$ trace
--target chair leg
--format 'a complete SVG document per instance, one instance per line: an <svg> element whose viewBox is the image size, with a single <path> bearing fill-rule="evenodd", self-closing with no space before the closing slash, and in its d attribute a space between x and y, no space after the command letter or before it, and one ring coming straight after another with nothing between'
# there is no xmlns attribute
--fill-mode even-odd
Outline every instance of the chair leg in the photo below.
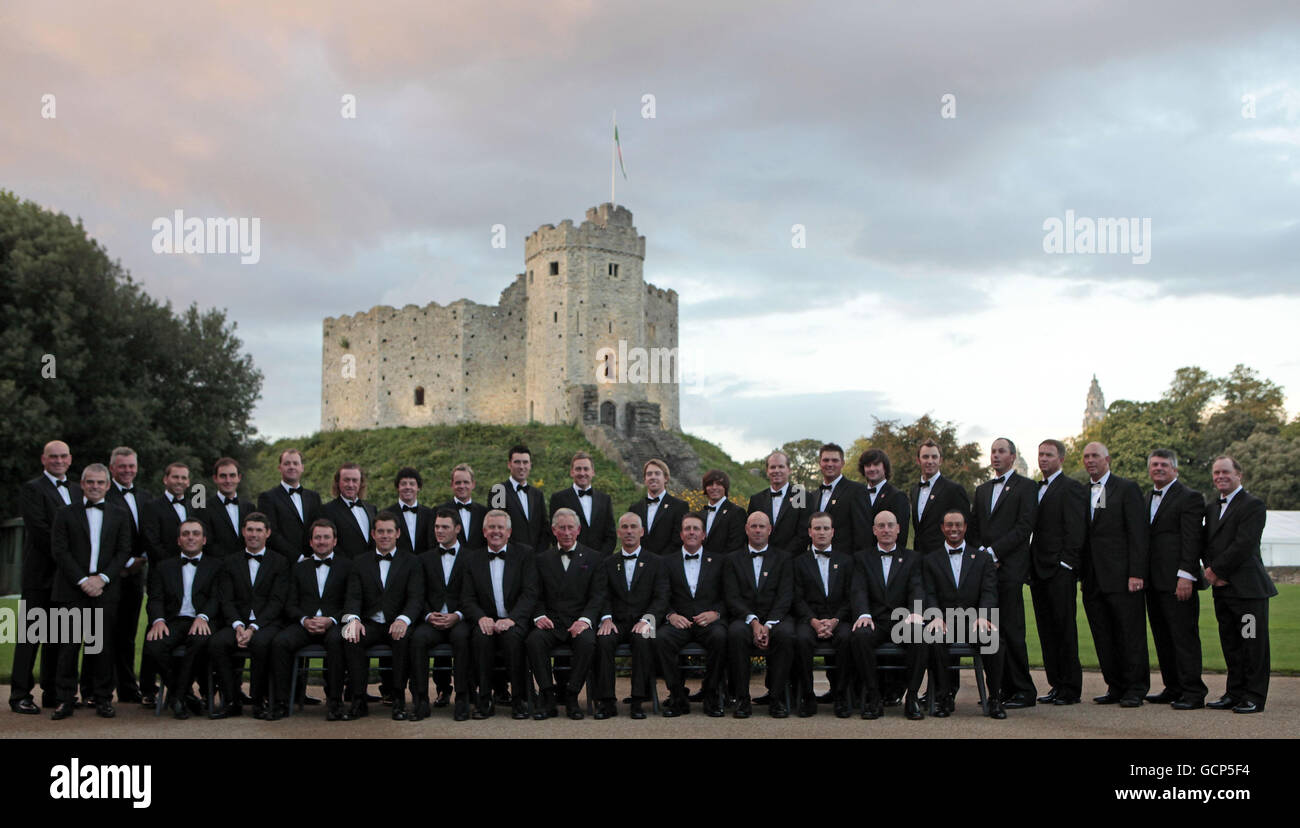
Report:
<svg viewBox="0 0 1300 828"><path fill-rule="evenodd" d="M294 668L291 675L291 680L288 697L289 701L287 708L286 717L291 717L293 714L297 696L296 690L297 686L299 669L301 665L301 660L296 658Z"/></svg>
<svg viewBox="0 0 1300 828"><path fill-rule="evenodd" d="M973 656L973 670L975 674L980 703L984 714L988 715L988 699L986 693L982 659L977 649Z"/></svg>

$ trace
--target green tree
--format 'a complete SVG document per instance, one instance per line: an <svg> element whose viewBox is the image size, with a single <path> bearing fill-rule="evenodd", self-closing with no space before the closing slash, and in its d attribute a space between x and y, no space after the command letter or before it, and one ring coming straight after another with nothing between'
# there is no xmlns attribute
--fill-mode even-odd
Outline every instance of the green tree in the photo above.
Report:
<svg viewBox="0 0 1300 828"><path fill-rule="evenodd" d="M112 447L125 443L138 451L145 484L155 489L163 467L174 459L199 464L195 479L205 476L214 460L225 454L244 460L254 431L248 420L263 380L222 311L190 308L180 316L147 295L83 228L63 214L55 214L0 190L0 378L0 408L6 415L0 430L0 498L7 514L17 513L16 491L21 482L37 473L41 446L51 438L69 443L77 470L90 462L107 462Z"/></svg>
<svg viewBox="0 0 1300 828"><path fill-rule="evenodd" d="M959 443L957 436L957 425L951 422L939 422L927 414L912 423L905 424L898 420L883 420L873 417L874 425L871 435L857 438L848 450L845 473L855 480L863 480L857 468L857 459L863 451L873 448L882 450L890 457L891 472L890 483L904 491L908 491L920 481L920 468L917 459L918 446L926 439L934 439L939 446L943 459L941 472L971 492L981 482L989 477L989 467L980 464L982 452L977 442Z"/></svg>
<svg viewBox="0 0 1300 828"><path fill-rule="evenodd" d="M1247 438L1227 446L1226 453L1234 457L1243 467L1243 486L1264 501L1270 510L1300 510L1300 478L1295 473L1300 467L1300 439L1287 438L1257 430Z"/></svg>
<svg viewBox="0 0 1300 828"><path fill-rule="evenodd" d="M789 457L792 479L805 487L817 488L821 482L821 478L818 449L825 441L808 438L783 443L780 449Z"/></svg>

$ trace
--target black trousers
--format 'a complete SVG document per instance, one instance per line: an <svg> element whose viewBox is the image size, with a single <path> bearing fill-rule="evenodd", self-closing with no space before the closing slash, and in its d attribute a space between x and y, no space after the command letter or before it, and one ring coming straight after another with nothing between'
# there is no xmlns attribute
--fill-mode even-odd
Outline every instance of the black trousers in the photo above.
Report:
<svg viewBox="0 0 1300 828"><path fill-rule="evenodd" d="M768 686L774 699L783 700L785 688L788 682L793 659L794 639L792 619L788 617L770 629L768 650L759 649L754 643L751 627L741 619L731 621L728 627L728 639L727 646L730 677L733 691L738 699L745 700L750 698L751 656L763 656L767 659Z"/></svg>
<svg viewBox="0 0 1300 828"><path fill-rule="evenodd" d="M875 651L882 646L892 643L890 624L877 624L873 629L861 628L851 633L850 644L857 671L864 681L866 700L873 702L879 698L882 685L877 657ZM922 639L921 624L915 624L912 629L912 643L900 645L904 648L904 682L908 693L914 698L919 694L920 685L926 669L928 650Z"/></svg>
<svg viewBox="0 0 1300 828"><path fill-rule="evenodd" d="M1110 695L1141 699L1149 692L1150 676L1143 592L1103 592L1085 589L1083 597L1084 608L1094 640L1100 667Z"/></svg>
<svg viewBox="0 0 1300 828"><path fill-rule="evenodd" d="M570 637L566 626L557 625L550 630L534 629L528 633L526 640L527 657L534 678L540 691L553 690L554 686L551 652L553 648L562 646L571 648L573 654L570 663L565 689L572 698L580 692L588 677L596 651L597 636L591 628L586 629L576 638Z"/></svg>
<svg viewBox="0 0 1300 828"><path fill-rule="evenodd" d="M81 661L81 673L79 677L78 662L91 631L82 623L82 640L64 643L59 646L56 677L56 696L59 703L73 703L76 697L79 684L83 691L83 698L92 698L97 703L110 703L113 695L113 662L112 631L116 616L116 596L108 598L102 595L94 599L87 597L71 602L59 602L54 609L82 613L82 620L97 627L98 642L102 649L96 655L86 651ZM96 610L102 611L100 615L94 615ZM51 628L55 621L51 618Z"/></svg>
<svg viewBox="0 0 1300 828"><path fill-rule="evenodd" d="M332 702L342 702L343 676L346 666L340 624L334 624L323 634L310 634L299 622L287 626L278 633L272 643L272 669L273 683L272 692L277 702L291 703L288 697L292 672L295 668L295 652L311 644L323 645L326 651L325 664L325 683L327 699Z"/></svg>
<svg viewBox="0 0 1300 828"><path fill-rule="evenodd" d="M429 651L436 646L449 643L453 651L451 662L457 694L467 692L471 686L470 624L462 620L448 629L438 629L425 622L419 623L411 634L410 656L411 691L414 700L428 700L429 666ZM451 678L436 677L436 685L440 692L451 685ZM445 660L439 657L435 662Z"/></svg>
<svg viewBox="0 0 1300 828"><path fill-rule="evenodd" d="M188 691L193 681L196 664L206 654L212 635L190 635L190 629L195 619L191 617L177 617L165 620L168 631L164 637L151 641L146 639L144 647L158 666L159 672L172 699L179 698ZM182 645L186 653L181 657L178 668L173 666L172 652ZM202 681L203 691L206 694L206 681Z"/></svg>
<svg viewBox="0 0 1300 828"><path fill-rule="evenodd" d="M226 626L214 633L208 648L224 704L230 704L237 701L242 683L236 673L235 666L237 657L241 659L246 655L251 655L250 695L256 703L265 703L268 699L271 668L271 653L274 640L282 628L276 624L260 625L254 632L246 648L237 647L234 627ZM282 697L280 701L288 701Z"/></svg>
<svg viewBox="0 0 1300 828"><path fill-rule="evenodd" d="M1049 579L1032 578L1031 583L1031 595L1047 681L1060 698L1075 699L1082 695L1082 672L1078 652L1077 609L1077 580L1074 574L1063 567L1058 567L1058 571Z"/></svg>
<svg viewBox="0 0 1300 828"><path fill-rule="evenodd" d="M949 655L949 642L945 640L929 644L933 680L940 696L953 692L955 688L952 676L957 670L948 668L959 660ZM981 653L981 661L985 675L988 699L999 700L1002 694L1005 657L1005 649L999 637L996 650L991 653ZM966 642L975 644L980 640L973 626L967 631ZM950 627L945 639L952 638L956 632Z"/></svg>
<svg viewBox="0 0 1300 828"><path fill-rule="evenodd" d="M15 702L24 699L31 699L36 684L35 671L38 652L40 656L40 671L39 682L43 697L42 704L55 699L57 695L57 676L59 656L59 644L24 642L15 645L12 664L10 701ZM49 589L23 590L22 599L28 610L39 609L48 614L53 608ZM17 622L25 626L26 618L18 618Z"/></svg>
<svg viewBox="0 0 1300 828"><path fill-rule="evenodd" d="M391 686L394 690L394 704L404 706L412 633L412 629L409 625L405 634L399 639L393 639L389 632L390 622L381 623L368 619L361 619L365 633L356 644L343 640L344 653L347 665L349 690L353 698L364 698L367 692L369 668L368 648L374 646L389 646L393 652L391 658L380 658L381 675L386 661L391 663Z"/></svg>
<svg viewBox="0 0 1300 828"><path fill-rule="evenodd" d="M1004 671L1002 691L1005 696L1020 695L1033 699L1038 693L1030 674L1026 640L1026 626L1022 583L998 581L998 613L999 649L1004 655Z"/></svg>
<svg viewBox="0 0 1300 828"><path fill-rule="evenodd" d="M1227 667L1227 694L1239 700L1247 700L1263 706L1266 702L1269 680L1270 656L1268 621L1268 598L1244 599L1221 595L1222 588L1214 588L1215 615L1218 622L1220 642L1223 650Z"/></svg>
<svg viewBox="0 0 1300 828"><path fill-rule="evenodd" d="M1177 695L1180 701L1202 702L1209 691L1202 678L1202 655L1199 634L1199 593L1193 588L1190 599L1180 602L1173 592L1148 591L1146 598L1148 616L1165 691Z"/></svg>
<svg viewBox="0 0 1300 828"><path fill-rule="evenodd" d="M632 653L631 698L634 703L648 701L654 691L653 685L656 656L653 640L632 632L635 621L617 624L618 632L607 635L596 635L597 669L595 687L596 698L603 701L616 701L615 682L615 654L618 644L629 644Z"/></svg>
<svg viewBox="0 0 1300 828"><path fill-rule="evenodd" d="M119 594L118 608L113 630L114 672L118 700L137 697L140 693L135 670L136 641L140 612L145 593L143 572L122 578Z"/></svg>
<svg viewBox="0 0 1300 828"><path fill-rule="evenodd" d="M813 691L813 674L814 652L817 647L834 646L836 662L842 670L851 666L850 647L852 636L850 623L841 622L835 628L830 639L819 639L809 623L797 623L795 630L795 654L793 675L796 687L803 695L811 695ZM847 695L849 683L841 680L832 685L837 696Z"/></svg>
<svg viewBox="0 0 1300 828"><path fill-rule="evenodd" d="M657 628L655 643L660 668L669 693L681 696L686 696L685 682L679 660L680 650L691 642L706 648L705 667L702 688L705 698L715 700L723 675L726 661L727 627L722 621L716 621L704 627L693 625L685 629L679 629L666 622Z"/></svg>
<svg viewBox="0 0 1300 828"><path fill-rule="evenodd" d="M477 674L477 684L481 704L491 692L493 671L498 654L505 656L514 702L519 703L527 700L527 673L524 647L526 636L525 628L517 623L502 633L484 634L475 623L471 631L470 642Z"/></svg>

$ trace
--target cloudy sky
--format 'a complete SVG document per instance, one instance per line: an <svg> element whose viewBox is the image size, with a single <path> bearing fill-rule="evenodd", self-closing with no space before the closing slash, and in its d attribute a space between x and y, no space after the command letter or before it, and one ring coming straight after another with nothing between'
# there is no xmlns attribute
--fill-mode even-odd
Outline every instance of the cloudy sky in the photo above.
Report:
<svg viewBox="0 0 1300 828"><path fill-rule="evenodd" d="M609 198L610 112L617 109L628 175L616 194L647 239L646 278L681 295L681 348L688 361L707 366L683 391L683 426L743 459L797 437L849 440L870 430L872 419L931 415L960 423L962 436L985 443L1003 433L1025 445L1078 432L1088 383L1095 372L1109 400L1156 398L1179 366L1195 364L1220 374L1243 361L1287 388L1289 414L1300 408L1300 165L1300 5L1284 2L899 3L615 2L388 3L54 4L44 0L8 0L0 14L0 187L77 218L157 298L226 308L267 380L254 422L267 437L308 434L319 427L321 319L373 307L469 298L491 305L523 265L523 238L539 225L574 218ZM152 248L154 218L187 215L261 218L261 261L247 266L231 255L157 255ZM1045 221L1084 218L1150 220L1149 253L1045 253ZM491 247L494 224L507 226L506 248ZM355 118L342 117L343 95L355 95ZM807 245L792 245L792 226L803 225Z"/></svg>

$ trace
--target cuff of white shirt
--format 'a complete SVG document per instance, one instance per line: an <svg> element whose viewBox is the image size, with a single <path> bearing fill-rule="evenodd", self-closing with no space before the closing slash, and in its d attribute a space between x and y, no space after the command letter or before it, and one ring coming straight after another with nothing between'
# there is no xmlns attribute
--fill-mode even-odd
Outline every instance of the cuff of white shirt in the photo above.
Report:
<svg viewBox="0 0 1300 828"><path fill-rule="evenodd" d="M196 616L200 619L204 620L205 622L209 621L209 617L207 614L201 613Z"/></svg>
<svg viewBox="0 0 1300 828"><path fill-rule="evenodd" d="M871 620L872 616L868 613L864 613L859 616L857 620L862 620L864 619Z"/></svg>
<svg viewBox="0 0 1300 828"><path fill-rule="evenodd" d="M749 624L756 620L758 616L751 614L746 616L745 621L746 624Z"/></svg>
<svg viewBox="0 0 1300 828"><path fill-rule="evenodd" d="M535 624L542 618L547 617L547 616L543 614L533 618L533 623Z"/></svg>
<svg viewBox="0 0 1300 828"><path fill-rule="evenodd" d="M590 619L584 616L585 617L580 617L576 620L586 623L589 628L593 626L593 625Z"/></svg>
<svg viewBox="0 0 1300 828"><path fill-rule="evenodd" d="M78 586L79 586L89 580L89 576L82 578L76 582Z"/></svg>
<svg viewBox="0 0 1300 828"><path fill-rule="evenodd" d="M257 631L260 629L259 625L255 622L253 622L248 625L251 630Z"/></svg>
<svg viewBox="0 0 1300 828"><path fill-rule="evenodd" d="M162 622L165 620L162 618L153 619L153 620L150 625Z"/></svg>
<svg viewBox="0 0 1300 828"><path fill-rule="evenodd" d="M398 616L396 620L400 620L408 626L412 625L411 624L411 619L407 616L403 614Z"/></svg>
<svg viewBox="0 0 1300 828"><path fill-rule="evenodd" d="M600 620L603 622L606 620L612 620L612 615L603 615Z"/></svg>
<svg viewBox="0 0 1300 828"><path fill-rule="evenodd" d="M995 562L998 562L998 559L992 547L986 547L985 550L992 558Z"/></svg>
<svg viewBox="0 0 1300 828"><path fill-rule="evenodd" d="M343 623L346 624L353 620L359 619L359 616L352 614L348 614L343 616Z"/></svg>
<svg viewBox="0 0 1300 828"><path fill-rule="evenodd" d="M642 616L640 620L645 623L649 625L653 626L655 622L653 616L647 614Z"/></svg>
<svg viewBox="0 0 1300 828"><path fill-rule="evenodd" d="M779 620L769 620L765 622L765 626L770 628L775 626L780 623Z"/></svg>
<svg viewBox="0 0 1300 828"><path fill-rule="evenodd" d="M1186 571L1179 569L1177 573L1178 578L1188 580L1194 581L1197 579L1193 575Z"/></svg>
<svg viewBox="0 0 1300 828"><path fill-rule="evenodd" d="M303 616L304 617L301 617L299 622L305 629L305 622L308 618L308 616Z"/></svg>
<svg viewBox="0 0 1300 828"><path fill-rule="evenodd" d="M459 619L463 620L464 616L462 612L460 611L456 611L452 614L455 614Z"/></svg>
<svg viewBox="0 0 1300 828"><path fill-rule="evenodd" d="M123 567L128 569L133 566L137 559L135 556L131 556Z"/></svg>
<svg viewBox="0 0 1300 828"><path fill-rule="evenodd" d="M244 621L237 620L232 623L232 629L239 630L245 626Z"/></svg>
<svg viewBox="0 0 1300 828"><path fill-rule="evenodd" d="M1072 567L1071 567L1067 564L1064 562L1060 562L1060 565L1068 570L1072 571Z"/></svg>

